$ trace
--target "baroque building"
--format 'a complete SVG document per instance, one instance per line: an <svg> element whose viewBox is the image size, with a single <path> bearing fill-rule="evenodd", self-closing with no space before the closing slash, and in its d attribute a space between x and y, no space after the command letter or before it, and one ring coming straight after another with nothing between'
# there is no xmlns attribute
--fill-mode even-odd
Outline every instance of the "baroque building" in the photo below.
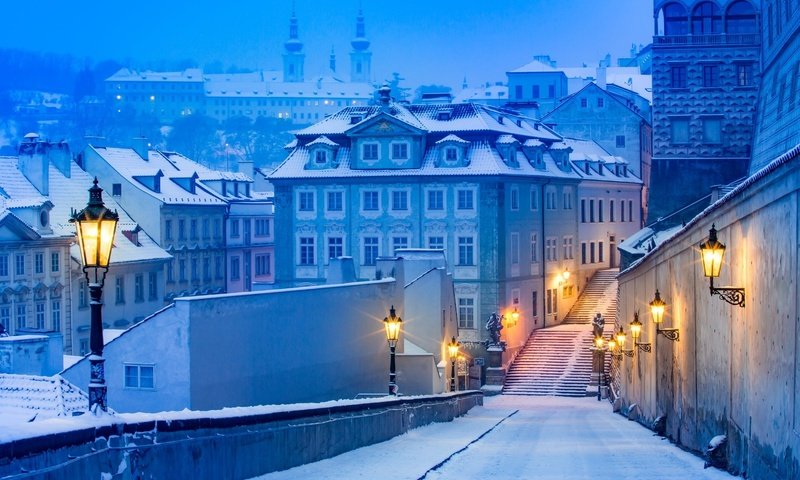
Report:
<svg viewBox="0 0 800 480"><path fill-rule="evenodd" d="M532 329L559 322L575 300L580 289L595 270L608 267L613 260L607 250L609 233L623 238L639 229L641 180L594 142L566 140L542 124L510 111L473 103L408 105L391 102L388 87L383 86L376 106L348 107L314 125L298 131L289 156L268 178L275 186L276 210L276 282L282 286L324 283L330 259L352 256L359 279L374 279L378 258L409 248L443 250L454 280L460 339L469 342L485 340L484 320L493 312L508 313L515 309L521 313L521 326L506 333L511 353L521 346ZM631 206L625 218L608 216L609 198ZM589 163L578 168L572 158ZM586 225L578 224L581 207ZM579 257L580 247L593 253ZM574 273L566 281L564 272Z"/></svg>
<svg viewBox="0 0 800 480"><path fill-rule="evenodd" d="M117 114L130 113L155 116L159 121L169 123L182 116L198 113L209 116L219 121L238 116L287 119L296 124L310 124L347 106L365 105L371 101L374 88L371 84L372 79L370 42L367 38L363 12L358 10L355 36L351 42L350 63L350 77L347 81L337 72L335 55L332 51L328 71L312 76L306 75L304 45L300 38L299 21L293 10L289 23L289 37L284 43L283 70L224 74L205 73L197 67L175 72L136 71L128 68L121 69L104 81L108 100Z"/></svg>
<svg viewBox="0 0 800 480"><path fill-rule="evenodd" d="M746 175L751 154L755 109L761 70L760 63L759 6L749 0L695 1L655 0L654 5L654 24L655 32L652 56L653 94L653 169L649 207L652 220L664 216L698 199L707 193L712 185L729 183Z"/></svg>

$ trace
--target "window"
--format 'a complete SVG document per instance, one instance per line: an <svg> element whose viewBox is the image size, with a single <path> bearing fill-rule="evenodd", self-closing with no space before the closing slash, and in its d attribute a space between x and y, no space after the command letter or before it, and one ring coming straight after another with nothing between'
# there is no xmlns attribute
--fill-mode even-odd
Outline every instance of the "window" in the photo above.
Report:
<svg viewBox="0 0 800 480"><path fill-rule="evenodd" d="M112 186L112 196L118 197L121 196L122 192L122 185L119 183L113 183Z"/></svg>
<svg viewBox="0 0 800 480"><path fill-rule="evenodd" d="M45 326L45 304L42 302L37 302L35 305L35 328L38 330L44 330Z"/></svg>
<svg viewBox="0 0 800 480"><path fill-rule="evenodd" d="M444 236L428 236L428 249L444 250Z"/></svg>
<svg viewBox="0 0 800 480"><path fill-rule="evenodd" d="M115 280L115 300L117 304L121 304L125 303L124 277L118 276Z"/></svg>
<svg viewBox="0 0 800 480"><path fill-rule="evenodd" d="M703 65L703 87L720 87L719 71L720 69L718 65Z"/></svg>
<svg viewBox="0 0 800 480"><path fill-rule="evenodd" d="M314 212L314 192L308 191L300 191L298 199L298 208L300 212Z"/></svg>
<svg viewBox="0 0 800 480"><path fill-rule="evenodd" d="M185 240L185 220L181 219L178 222L178 230L179 230L178 234L179 240Z"/></svg>
<svg viewBox="0 0 800 480"><path fill-rule="evenodd" d="M313 237L300 237L299 242L300 247L299 264L302 265L315 265L315 251L314 253L315 242Z"/></svg>
<svg viewBox="0 0 800 480"><path fill-rule="evenodd" d="M669 36L674 35L684 35L688 34L688 16L685 8L681 5L677 3L671 3L664 8L664 34Z"/></svg>
<svg viewBox="0 0 800 480"><path fill-rule="evenodd" d="M396 236L392 238L392 250L394 255L397 255L397 249L404 249L408 248L409 244L408 237L404 236Z"/></svg>
<svg viewBox="0 0 800 480"><path fill-rule="evenodd" d="M210 224L209 219L203 219L202 223L203 233L203 238L206 239L210 238Z"/></svg>
<svg viewBox="0 0 800 480"><path fill-rule="evenodd" d="M44 271L44 252L35 252L34 255L34 274L42 274Z"/></svg>
<svg viewBox="0 0 800 480"><path fill-rule="evenodd" d="M538 85L533 85L532 88L532 97L535 98L539 98L540 96L540 86Z"/></svg>
<svg viewBox="0 0 800 480"><path fill-rule="evenodd" d="M467 298L459 297L458 303L459 328L471 329L475 329L475 313L474 298Z"/></svg>
<svg viewBox="0 0 800 480"><path fill-rule="evenodd" d="M633 216L633 202L634 201L630 200L628 202L628 217L630 222L632 222L634 221Z"/></svg>
<svg viewBox="0 0 800 480"><path fill-rule="evenodd" d="M538 189L535 187L531 187L530 194L530 202L531 210L538 210Z"/></svg>
<svg viewBox="0 0 800 480"><path fill-rule="evenodd" d="M598 261L601 263L605 262L604 261L604 246L603 242L598 242Z"/></svg>
<svg viewBox="0 0 800 480"><path fill-rule="evenodd" d="M395 211L404 211L408 210L408 192L404 190L395 190L391 192L392 210Z"/></svg>
<svg viewBox="0 0 800 480"><path fill-rule="evenodd" d="M720 10L714 3L707 1L698 4L692 12L692 35L704 35L721 33L722 19Z"/></svg>
<svg viewBox="0 0 800 480"><path fill-rule="evenodd" d="M603 200L599 198L598 203L598 220L599 224L604 222L604 209Z"/></svg>
<svg viewBox="0 0 800 480"><path fill-rule="evenodd" d="M586 243L582 241L581 246L581 264L586 264L587 262L587 254Z"/></svg>
<svg viewBox="0 0 800 480"><path fill-rule="evenodd" d="M626 143L624 135L617 135L616 138L616 148L625 148Z"/></svg>
<svg viewBox="0 0 800 480"><path fill-rule="evenodd" d="M574 259L573 244L573 237L563 237L563 259Z"/></svg>
<svg viewBox="0 0 800 480"><path fill-rule="evenodd" d="M191 277L192 281L198 281L199 279L199 262L197 258L193 257L190 259Z"/></svg>
<svg viewBox="0 0 800 480"><path fill-rule="evenodd" d="M378 152L379 144L375 143L366 143L362 145L362 158L365 160L378 160Z"/></svg>
<svg viewBox="0 0 800 480"><path fill-rule="evenodd" d="M17 276L21 276L25 274L25 254L15 254L15 273Z"/></svg>
<svg viewBox="0 0 800 480"><path fill-rule="evenodd" d="M140 302L144 301L144 275L140 273L135 275L135 302Z"/></svg>
<svg viewBox="0 0 800 480"><path fill-rule="evenodd" d="M557 289L547 289L546 292L546 314L557 314Z"/></svg>
<svg viewBox="0 0 800 480"><path fill-rule="evenodd" d="M523 97L523 86L519 85L515 85L515 98L518 99L522 99Z"/></svg>
<svg viewBox="0 0 800 480"><path fill-rule="evenodd" d="M597 100L597 107L601 108L604 107L604 98L600 97L598 97Z"/></svg>
<svg viewBox="0 0 800 480"><path fill-rule="evenodd" d="M684 144L689 142L689 123L688 119L678 118L671 118L671 140L672 144Z"/></svg>
<svg viewBox="0 0 800 480"><path fill-rule="evenodd" d="M255 256L255 275L260 276L269 275L271 271L270 263L271 261L271 254L259 254Z"/></svg>
<svg viewBox="0 0 800 480"><path fill-rule="evenodd" d="M148 276L149 276L148 289L148 295L150 300L156 300L158 296L157 272L150 272Z"/></svg>
<svg viewBox="0 0 800 480"><path fill-rule="evenodd" d="M557 238L553 237L547 237L546 240L545 247L546 261L554 261L558 260L557 253Z"/></svg>
<svg viewBox="0 0 800 480"><path fill-rule="evenodd" d="M343 256L343 237L336 236L338 237L328 237L328 258L337 258Z"/></svg>
<svg viewBox="0 0 800 480"><path fill-rule="evenodd" d="M754 85L753 78L753 68L752 64L736 64L737 74L737 86L741 87L752 86Z"/></svg>
<svg viewBox="0 0 800 480"><path fill-rule="evenodd" d="M572 195L572 189L570 188L565 188L562 193L563 199L563 208L566 210L570 210L573 208Z"/></svg>
<svg viewBox="0 0 800 480"><path fill-rule="evenodd" d="M362 209L365 211L379 211L379 191L362 191Z"/></svg>
<svg viewBox="0 0 800 480"><path fill-rule="evenodd" d="M232 219L230 220L231 230L231 236L232 238L236 238L240 236L240 224L239 219Z"/></svg>
<svg viewBox="0 0 800 480"><path fill-rule="evenodd" d="M457 209L462 210L474 210L474 194L473 190L464 189L462 190L457 190Z"/></svg>
<svg viewBox="0 0 800 480"><path fill-rule="evenodd" d="M610 200L609 208L609 212L610 222L615 222L615 202L614 200Z"/></svg>
<svg viewBox="0 0 800 480"><path fill-rule="evenodd" d="M590 242L590 263L595 263L595 242Z"/></svg>
<svg viewBox="0 0 800 480"><path fill-rule="evenodd" d="M221 219L217 218L218 219L214 219L214 237L216 238L220 238L222 237L221 228Z"/></svg>
<svg viewBox="0 0 800 480"><path fill-rule="evenodd" d="M589 199L589 222L594 224L595 220L595 203L593 199Z"/></svg>
<svg viewBox="0 0 800 480"><path fill-rule="evenodd" d="M363 264L369 266L374 266L376 262L379 252L379 246L378 237L369 236L371 237L363 237L363 257L364 261Z"/></svg>
<svg viewBox="0 0 800 480"><path fill-rule="evenodd" d="M80 339L79 342L79 349L80 355L84 355L88 353L89 353L89 340L87 339Z"/></svg>
<svg viewBox="0 0 800 480"><path fill-rule="evenodd" d="M175 281L174 273L174 269L175 259L171 259L167 265L167 282L171 282L170 283Z"/></svg>
<svg viewBox="0 0 800 480"><path fill-rule="evenodd" d="M168 240L172 240L172 221L170 220L165 220L164 233L165 239Z"/></svg>
<svg viewBox="0 0 800 480"><path fill-rule="evenodd" d="M445 150L445 160L448 162L456 162L458 159L458 151L456 147L446 147Z"/></svg>
<svg viewBox="0 0 800 480"><path fill-rule="evenodd" d="M703 142L707 144L718 144L722 143L721 134L721 118L702 118L703 136Z"/></svg>
<svg viewBox="0 0 800 480"><path fill-rule="evenodd" d="M519 192L517 187L511 187L510 192L510 206L511 210L518 210L519 208Z"/></svg>
<svg viewBox="0 0 800 480"><path fill-rule="evenodd" d="M458 237L458 265L467 266L474 265L474 237Z"/></svg>
<svg viewBox="0 0 800 480"><path fill-rule="evenodd" d="M551 84L552 85L548 85L548 98L554 98L555 96L555 85Z"/></svg>
<svg viewBox="0 0 800 480"><path fill-rule="evenodd" d="M427 195L428 199L428 210L440 211L444 210L444 192L441 190L429 190Z"/></svg>
<svg viewBox="0 0 800 480"><path fill-rule="evenodd" d="M625 222L625 207L624 200L620 200L620 220L621 222Z"/></svg>
<svg viewBox="0 0 800 480"><path fill-rule="evenodd" d="M51 273L55 273L59 272L60 266L60 256L58 252L52 252L51 255Z"/></svg>
<svg viewBox="0 0 800 480"><path fill-rule="evenodd" d="M510 236L511 264L519 264L519 233L513 231Z"/></svg>
<svg viewBox="0 0 800 480"><path fill-rule="evenodd" d="M240 279L240 256L232 256L230 264L230 280L234 281Z"/></svg>
<svg viewBox="0 0 800 480"><path fill-rule="evenodd" d="M327 210L333 212L339 212L343 211L343 192L339 191L332 191L327 193Z"/></svg>
<svg viewBox="0 0 800 480"><path fill-rule="evenodd" d="M53 300L51 303L51 310L52 330L56 332L61 331L61 315L60 300Z"/></svg>
<svg viewBox="0 0 800 480"><path fill-rule="evenodd" d="M315 163L320 164L325 164L327 161L327 151L322 149L317 149L315 152Z"/></svg>
<svg viewBox="0 0 800 480"><path fill-rule="evenodd" d="M531 263L536 263L538 260L538 239L536 233L531 233L530 240L530 253Z"/></svg>
<svg viewBox="0 0 800 480"><path fill-rule="evenodd" d="M738 0L731 3L726 13L725 20L726 23L725 30L727 34L748 34L757 33L757 25L755 12L749 2L742 0ZM789 13L787 8L787 14Z"/></svg>
<svg viewBox="0 0 800 480"><path fill-rule="evenodd" d="M270 233L270 226L269 219L265 218L255 218L255 236L260 237L268 236Z"/></svg>
<svg viewBox="0 0 800 480"><path fill-rule="evenodd" d="M554 210L557 208L556 201L556 191L552 188L548 188L546 191L546 195L545 199L546 203L546 210Z"/></svg>
<svg viewBox="0 0 800 480"><path fill-rule="evenodd" d="M184 259L180 259L178 263L179 267L179 281L184 283L187 279L186 274L186 262Z"/></svg>
<svg viewBox="0 0 800 480"><path fill-rule="evenodd" d="M16 315L17 313L16 320L17 321L16 328L18 329L22 329L26 328L27 320L27 310L25 304L18 304L16 310Z"/></svg>
<svg viewBox="0 0 800 480"><path fill-rule="evenodd" d="M1 255L0 256L0 276L5 277L9 276L9 257L7 254L3 254Z"/></svg>
<svg viewBox="0 0 800 480"><path fill-rule="evenodd" d="M408 149L408 143L404 142L397 143L391 143L391 158L394 160L404 160L409 158Z"/></svg>
<svg viewBox="0 0 800 480"><path fill-rule="evenodd" d="M216 255L214 261L215 259L215 279L222 279L223 277L223 259L222 255Z"/></svg>
<svg viewBox="0 0 800 480"><path fill-rule="evenodd" d="M154 365L125 365L124 367L124 387L134 389L154 389Z"/></svg>
<svg viewBox="0 0 800 480"><path fill-rule="evenodd" d="M581 199L581 223L586 223L586 201L585 199Z"/></svg>
<svg viewBox="0 0 800 480"><path fill-rule="evenodd" d="M206 256L203 259L203 278L206 282L207 281L211 280L211 273L210 258Z"/></svg>
<svg viewBox="0 0 800 480"><path fill-rule="evenodd" d="M670 73L670 77L671 81L670 86L673 88L687 88L687 65L675 65L671 67Z"/></svg>
<svg viewBox="0 0 800 480"><path fill-rule="evenodd" d="M0 322L6 329L10 329L11 315L11 308L8 306L0 306Z"/></svg>
<svg viewBox="0 0 800 480"><path fill-rule="evenodd" d="M588 99L586 98L581 98L580 101L580 107L583 108L587 108L588 106Z"/></svg>

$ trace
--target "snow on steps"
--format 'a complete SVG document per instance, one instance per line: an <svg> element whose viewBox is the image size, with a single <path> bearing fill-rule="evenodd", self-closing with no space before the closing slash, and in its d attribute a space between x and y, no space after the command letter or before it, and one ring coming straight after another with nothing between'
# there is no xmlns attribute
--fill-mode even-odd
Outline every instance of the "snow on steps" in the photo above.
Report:
<svg viewBox="0 0 800 480"><path fill-rule="evenodd" d="M591 348L593 339L591 320L598 311L602 313L606 320L604 333L607 338L612 334L616 313L617 269L597 272L584 290L562 325L538 330L533 333L507 373L503 393L521 395L543 395L580 397L585 396L592 374L592 352ZM610 355L605 355L606 371L609 372Z"/></svg>

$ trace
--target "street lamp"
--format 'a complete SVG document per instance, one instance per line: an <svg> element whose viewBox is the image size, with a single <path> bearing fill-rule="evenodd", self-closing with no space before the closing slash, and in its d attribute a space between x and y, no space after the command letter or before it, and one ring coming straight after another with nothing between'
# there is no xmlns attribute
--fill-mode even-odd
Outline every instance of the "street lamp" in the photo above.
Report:
<svg viewBox="0 0 800 480"><path fill-rule="evenodd" d="M651 352L651 343L639 343L638 340L641 334L642 325L639 319L638 311L634 313L634 320L629 324L631 332L634 342L634 346L640 350L646 352Z"/></svg>
<svg viewBox="0 0 800 480"><path fill-rule="evenodd" d="M656 325L656 332L673 341L679 340L679 333L678 328L667 328L663 329L659 327L663 321L666 305L666 303L662 300L658 289L657 288L654 299L649 304L653 321Z"/></svg>
<svg viewBox="0 0 800 480"><path fill-rule="evenodd" d="M402 318L396 316L395 306L391 305L389 316L384 318L384 322L387 340L390 348L390 363L389 386L389 395L397 395L396 373L395 360L395 352L401 329L402 322Z"/></svg>
<svg viewBox="0 0 800 480"><path fill-rule="evenodd" d="M732 305L737 305L744 308L745 304L745 289L736 287L714 287L714 278L720 275L723 258L726 246L717 240L717 233L714 224L712 224L708 239L699 245L704 275L710 279L710 295L718 294L723 300Z"/></svg>
<svg viewBox="0 0 800 480"><path fill-rule="evenodd" d="M102 189L98 185L98 181L96 177L90 190L89 201L87 207L77 213L73 208L70 222L75 223L82 260L84 274L89 287L91 320L90 333L90 357L89 410L96 413L98 407L104 411L107 411L107 388L104 376L102 308L102 289L108 269L117 223L119 218L118 214L107 209L102 200Z"/></svg>
<svg viewBox="0 0 800 480"><path fill-rule="evenodd" d="M626 335L622 326L620 324L619 330L614 334L620 353L620 357L623 353L626 356L631 357L634 355L633 350L628 351L624 349L624 345L626 340Z"/></svg>
<svg viewBox="0 0 800 480"><path fill-rule="evenodd" d="M447 346L449 355L451 362L451 372L450 391L452 392L456 390L456 361L458 358L458 352L460 344L453 335L450 343Z"/></svg>
<svg viewBox="0 0 800 480"><path fill-rule="evenodd" d="M596 357L598 362L598 385L597 400L601 402L601 391L603 384L603 378L605 374L605 353L606 349L605 344L605 340L602 334L598 334L594 339L595 349L598 353Z"/></svg>

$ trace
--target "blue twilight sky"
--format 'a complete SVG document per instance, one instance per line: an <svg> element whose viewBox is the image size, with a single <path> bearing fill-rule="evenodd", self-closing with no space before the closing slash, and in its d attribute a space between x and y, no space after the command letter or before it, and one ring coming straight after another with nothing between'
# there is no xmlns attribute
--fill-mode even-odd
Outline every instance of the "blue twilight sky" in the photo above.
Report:
<svg viewBox="0 0 800 480"><path fill-rule="evenodd" d="M369 0L295 0L301 39L305 45L307 78L326 69L331 46L336 51L338 72L349 74L349 42L354 35L356 11L362 4L373 55L373 75L377 81L387 78L395 71L402 73L408 86L436 83L459 87L465 74L470 84L505 80L505 72L528 62L536 54L549 54L563 66L593 65L608 52L615 58L628 55L632 43L649 44L653 33L652 0L403 0L395 2ZM3 4L4 27L0 30L0 48L14 48L71 54L97 61L111 58L136 67L142 61L194 59L201 65L218 60L226 66L272 69L281 68L283 42L288 36L288 21L293 4L287 0L38 0L33 3L14 0Z"/></svg>

